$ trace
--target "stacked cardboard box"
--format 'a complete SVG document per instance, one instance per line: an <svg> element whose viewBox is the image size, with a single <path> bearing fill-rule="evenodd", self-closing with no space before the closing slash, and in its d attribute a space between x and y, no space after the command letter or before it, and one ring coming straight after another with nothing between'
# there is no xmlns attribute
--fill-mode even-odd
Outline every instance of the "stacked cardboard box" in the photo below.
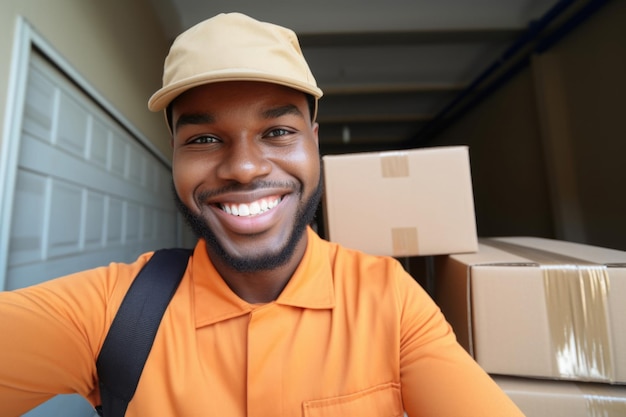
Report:
<svg viewBox="0 0 626 417"><path fill-rule="evenodd" d="M493 376L498 384L520 408L529 417L621 417L626 416L626 389L622 386L603 384L566 381L533 379L505 376Z"/></svg>
<svg viewBox="0 0 626 417"><path fill-rule="evenodd" d="M433 271L436 289L431 292L454 329L460 342L529 417L626 416L626 301L626 252L548 239L520 237L477 240L468 151L467 147L439 147L406 151L351 154L324 157L325 183L325 229L327 239L370 253L415 260L435 259L434 268L419 268Z"/></svg>
<svg viewBox="0 0 626 417"><path fill-rule="evenodd" d="M451 255L437 258L435 298L454 329L460 342L485 370L493 375L495 379L528 416L626 416L626 353L626 252L555 240L526 237L480 239L477 253Z"/></svg>
<svg viewBox="0 0 626 417"><path fill-rule="evenodd" d="M324 201L326 236L329 240L369 253L402 257L471 252L477 249L476 229L468 149L462 146L449 147L438 147L414 150L361 153L323 156L325 187Z"/></svg>

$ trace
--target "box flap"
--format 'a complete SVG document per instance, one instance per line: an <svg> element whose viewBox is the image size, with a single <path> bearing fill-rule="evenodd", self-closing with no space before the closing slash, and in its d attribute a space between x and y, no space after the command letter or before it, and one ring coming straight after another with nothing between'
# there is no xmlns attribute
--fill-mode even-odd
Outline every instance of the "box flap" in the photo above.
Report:
<svg viewBox="0 0 626 417"><path fill-rule="evenodd" d="M581 263L585 261L597 264L616 266L621 267L626 265L626 252L613 249L559 240L534 237L501 237L489 239L481 239L482 243L493 244L499 242L516 246L519 248L531 248L535 250L535 254L539 251L543 251L550 254L554 258L560 255L566 258L570 258L574 261L578 260Z"/></svg>

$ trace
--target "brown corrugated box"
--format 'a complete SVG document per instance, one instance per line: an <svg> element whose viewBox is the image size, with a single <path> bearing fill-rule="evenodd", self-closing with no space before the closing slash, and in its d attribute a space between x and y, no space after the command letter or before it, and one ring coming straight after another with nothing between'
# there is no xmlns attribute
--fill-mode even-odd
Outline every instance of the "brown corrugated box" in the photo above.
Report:
<svg viewBox="0 0 626 417"><path fill-rule="evenodd" d="M468 149L463 146L437 147L403 151L392 151L334 155L323 156L325 187L324 203L326 236L329 240L372 254L401 257L470 252L477 251L476 227Z"/></svg>
<svg viewBox="0 0 626 417"><path fill-rule="evenodd" d="M478 253L437 257L435 268L436 278L435 299L453 327L461 344L472 354L480 365L489 373L559 379L616 383L626 383L626 252L555 240L526 237L480 239Z"/></svg>
<svg viewBox="0 0 626 417"><path fill-rule="evenodd" d="M499 376L493 376L495 381L516 404L527 417L596 417L600 416L607 417L626 417L626 387L621 386L593 383L585 383L566 381L560 381L540 380Z"/></svg>

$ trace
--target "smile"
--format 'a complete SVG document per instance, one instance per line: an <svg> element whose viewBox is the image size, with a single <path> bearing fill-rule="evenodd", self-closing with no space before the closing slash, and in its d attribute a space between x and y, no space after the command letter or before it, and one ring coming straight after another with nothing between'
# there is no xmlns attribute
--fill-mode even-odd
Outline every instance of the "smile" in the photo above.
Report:
<svg viewBox="0 0 626 417"><path fill-rule="evenodd" d="M247 204L232 204L224 203L220 204L220 209L228 214L241 217L246 217L260 215L276 207L281 201L283 197L272 197L268 198L264 198Z"/></svg>

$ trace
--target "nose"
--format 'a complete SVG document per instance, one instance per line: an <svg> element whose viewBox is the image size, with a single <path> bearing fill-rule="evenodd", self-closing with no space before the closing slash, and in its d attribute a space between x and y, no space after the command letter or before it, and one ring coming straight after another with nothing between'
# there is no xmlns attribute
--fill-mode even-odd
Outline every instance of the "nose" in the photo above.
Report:
<svg viewBox="0 0 626 417"><path fill-rule="evenodd" d="M217 173L218 177L224 180L229 180L238 182L244 184L251 182L270 173L272 166L264 152L261 145L250 139L241 139L230 144L218 168Z"/></svg>

